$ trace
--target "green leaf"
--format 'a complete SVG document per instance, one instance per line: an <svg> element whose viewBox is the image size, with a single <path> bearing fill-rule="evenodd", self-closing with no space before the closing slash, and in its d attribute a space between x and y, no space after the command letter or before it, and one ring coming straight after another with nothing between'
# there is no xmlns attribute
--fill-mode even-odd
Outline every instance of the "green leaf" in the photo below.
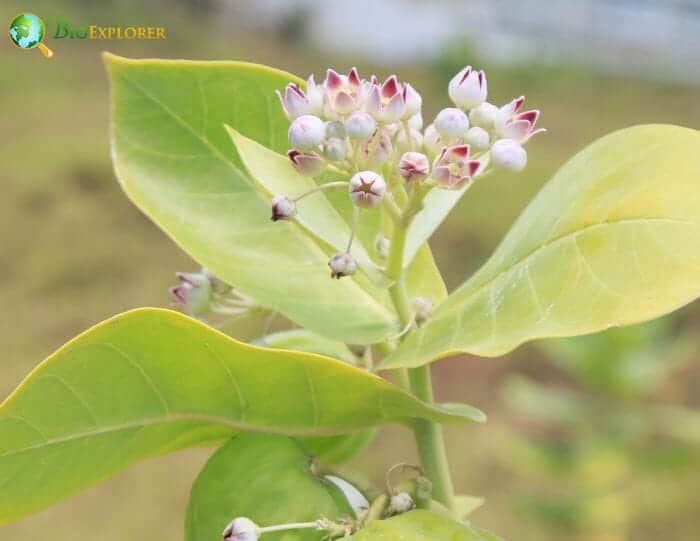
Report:
<svg viewBox="0 0 700 541"><path fill-rule="evenodd" d="M395 314L354 279L331 281L327 267L328 253L297 224L274 224L269 220L270 208L244 169L224 126L228 126L279 153L285 150L288 123L273 92L297 77L264 66L234 62L202 62L125 59L105 54L112 95L112 153L117 178L132 201L198 262L267 308L281 313L301 326L347 343L375 343L399 331Z"/></svg>
<svg viewBox="0 0 700 541"><path fill-rule="evenodd" d="M258 345L271 348L300 351L311 353L315 353L343 361L353 365L357 365L357 358L344 343L332 340L315 334L303 329L293 329L291 330L281 331L264 336L258 341Z"/></svg>
<svg viewBox="0 0 700 541"><path fill-rule="evenodd" d="M446 517L423 510L415 510L389 519L372 521L359 532L350 538L356 541L433 541L438 540L461 541L500 541L498 537L472 526L456 522Z"/></svg>
<svg viewBox="0 0 700 541"><path fill-rule="evenodd" d="M505 354L527 340L585 334L655 318L694 300L700 292L700 131L666 125L649 125L620 130L597 141L569 161L531 202L488 262L437 309L430 321L404 341L383 367L418 366L461 351L489 357Z"/></svg>
<svg viewBox="0 0 700 541"><path fill-rule="evenodd" d="M301 329L276 332L260 339L259 345L281 349L286 349L314 353L341 360L355 366L358 360L345 344L328 339ZM304 438L304 445L325 463L340 464L346 462L364 450L374 438L376 430L371 429L359 432L324 437Z"/></svg>
<svg viewBox="0 0 700 541"><path fill-rule="evenodd" d="M387 422L424 418L439 422L483 418L478 409L459 410L426 404L376 376L342 362L313 354L267 349L240 343L180 313L159 309L141 309L121 314L96 326L62 347L37 368L0 407L0 523L26 515L107 477L139 459L221 440L240 430L249 430L300 436L322 436L353 432Z"/></svg>
<svg viewBox="0 0 700 541"><path fill-rule="evenodd" d="M294 522L309 522L324 517L334 519L352 515L352 510L335 485L315 476L311 471L312 457L294 440L281 436L250 433L233 438L211 457L193 485L186 516L185 541L208 541L220 539L222 530L235 517L248 517L261 527ZM314 530L307 529L264 534L267 541L305 541L322 540L324 533Z"/></svg>
<svg viewBox="0 0 700 541"><path fill-rule="evenodd" d="M456 513L459 518L464 520L474 511L479 508L484 504L485 500L484 498L468 495L455 495L455 503Z"/></svg>

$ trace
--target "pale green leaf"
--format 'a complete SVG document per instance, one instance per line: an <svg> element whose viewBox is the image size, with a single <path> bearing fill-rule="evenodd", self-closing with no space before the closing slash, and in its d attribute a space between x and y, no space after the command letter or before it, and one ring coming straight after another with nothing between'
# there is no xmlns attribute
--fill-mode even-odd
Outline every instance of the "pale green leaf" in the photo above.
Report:
<svg viewBox="0 0 700 541"><path fill-rule="evenodd" d="M0 407L0 523L26 515L105 478L137 460L186 447L219 441L240 430L260 431L298 436L321 436L353 432L387 422L424 418L439 422L483 418L478 410L446 408L424 403L378 377L340 361L313 354L267 349L240 343L192 319L170 310L142 309L122 314L97 325L64 346L42 363Z"/></svg>
<svg viewBox="0 0 700 541"><path fill-rule="evenodd" d="M414 510L389 519L372 521L359 532L350 538L356 541L434 541L438 540L461 541L499 541L499 538L485 531L469 525L457 522L446 517L423 510Z"/></svg>
<svg viewBox="0 0 700 541"><path fill-rule="evenodd" d="M235 517L248 517L261 527L294 522L310 522L323 517L334 519L352 515L352 510L336 486L316 476L311 471L312 457L294 440L282 436L250 433L238 436L232 439L211 457L193 485L186 516L185 541L210 541L220 539L222 530ZM265 541L321 541L324 533L311 529L264 534Z"/></svg>
<svg viewBox="0 0 700 541"><path fill-rule="evenodd" d="M257 344L266 347L280 349L301 351L311 353L315 353L343 361L353 365L357 364L357 358L344 343L332 340L315 334L303 329L293 329L269 334L258 340Z"/></svg>
<svg viewBox="0 0 700 541"><path fill-rule="evenodd" d="M530 339L586 334L616 326L627 325L661 316L695 299L700 292L700 131L665 125L649 125L620 130L595 142L568 162L532 201L487 263L436 310L431 320L406 340L386 362L384 367L417 366L460 351L489 357L504 354Z"/></svg>
<svg viewBox="0 0 700 541"><path fill-rule="evenodd" d="M286 149L287 121L273 92L296 78L290 74L257 65L234 62L203 62L148 60L129 60L106 54L112 97L112 153L117 178L132 201L196 260L230 284L259 301L264 307L279 312L309 330L349 343L374 343L398 331L394 312L353 279L331 281L327 264L329 254L297 224L272 224L267 200L258 192L244 170L224 126L228 126L279 153Z"/></svg>

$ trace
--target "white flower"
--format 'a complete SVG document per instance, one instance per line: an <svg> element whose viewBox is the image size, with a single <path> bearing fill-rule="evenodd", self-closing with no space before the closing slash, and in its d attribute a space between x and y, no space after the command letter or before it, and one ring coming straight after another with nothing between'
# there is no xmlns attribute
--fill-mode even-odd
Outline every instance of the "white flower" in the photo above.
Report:
<svg viewBox="0 0 700 541"><path fill-rule="evenodd" d="M185 313L194 316L202 315L210 310L212 302L212 295L213 291L212 282L209 275L204 268L200 273L184 273L180 272L176 273L176 277L180 280L180 284L169 289L169 292L173 300L174 304L181 307Z"/></svg>
<svg viewBox="0 0 700 541"><path fill-rule="evenodd" d="M483 71L476 71L472 70L471 66L467 66L458 73L450 82L448 86L448 92L451 100L459 107L465 110L471 109L479 105L485 101L487 96L487 84L486 77Z"/></svg>
<svg viewBox="0 0 700 541"><path fill-rule="evenodd" d="M503 138L514 140L521 144L525 144L531 137L539 133L546 131L544 128L534 129L540 113L539 110L532 110L520 112L525 99L523 95L500 108L494 124L496 132Z"/></svg>
<svg viewBox="0 0 700 541"><path fill-rule="evenodd" d="M495 166L504 169L515 172L521 171L525 166L527 162L527 154L524 148L518 142L511 139L499 139L493 145L490 152L491 158Z"/></svg>
<svg viewBox="0 0 700 541"><path fill-rule="evenodd" d="M348 116L344 124L347 135L351 138L362 139L366 138L373 134L376 129L376 123L373 117L369 113L362 111L356 111Z"/></svg>
<svg viewBox="0 0 700 541"><path fill-rule="evenodd" d="M300 150L311 150L319 146L325 137L325 126L322 120L316 116L308 115L302 115L294 120L290 126L288 133L289 141L290 145L295 149Z"/></svg>
<svg viewBox="0 0 700 541"><path fill-rule="evenodd" d="M424 134L423 143L425 148L430 155L435 155L440 152L444 145L440 135L433 124L431 124L425 129Z"/></svg>
<svg viewBox="0 0 700 541"><path fill-rule="evenodd" d="M390 123L409 118L420 112L422 104L422 97L408 84L400 84L396 76L392 74L382 85L374 84L370 86L365 106L366 111L374 117L379 123Z"/></svg>
<svg viewBox="0 0 700 541"><path fill-rule="evenodd" d="M338 279L355 274L357 269L357 265L353 257L348 252L340 252L332 256L327 264L331 270L331 277Z"/></svg>
<svg viewBox="0 0 700 541"><path fill-rule="evenodd" d="M257 541L260 536L259 527L251 520L245 517L238 517L231 522L224 530L222 536L224 541Z"/></svg>
<svg viewBox="0 0 700 541"><path fill-rule="evenodd" d="M349 194L351 199L356 206L363 208L369 208L377 206L382 200L386 191L386 184L382 176L372 171L362 171L354 174L349 183Z"/></svg>
<svg viewBox="0 0 700 541"><path fill-rule="evenodd" d="M499 115L499 108L492 104L487 102L484 102L470 111L469 116L472 125L480 127L489 130L493 129Z"/></svg>
<svg viewBox="0 0 700 541"><path fill-rule="evenodd" d="M445 108L438 113L433 124L438 133L445 138L452 139L464 136L469 128L469 121L467 116L462 110L455 108Z"/></svg>
<svg viewBox="0 0 700 541"><path fill-rule="evenodd" d="M483 150L488 148L490 139L489 134L486 130L478 126L474 126L468 130L466 135L465 140L470 146L479 150Z"/></svg>
<svg viewBox="0 0 700 541"><path fill-rule="evenodd" d="M408 124L409 128L417 130L421 130L423 127L423 120L422 113L418 112L410 117L408 120Z"/></svg>
<svg viewBox="0 0 700 541"><path fill-rule="evenodd" d="M344 123L340 121L328 121L325 126L325 134L327 139L334 138L344 139L347 135L345 128Z"/></svg>
<svg viewBox="0 0 700 541"><path fill-rule="evenodd" d="M350 71L347 76L341 75L331 69L327 69L327 75L323 85L325 91L323 101L323 112L326 117L333 120L339 120L345 118L348 114L361 109L364 105L368 92L372 84L371 82L360 79L357 69L354 66Z"/></svg>
<svg viewBox="0 0 700 541"><path fill-rule="evenodd" d="M308 78L305 93L297 84L289 83L285 89L284 97L279 91L276 91L286 116L291 120L303 115L318 115L322 113L323 97L323 93L321 88L314 83L313 75Z"/></svg>
<svg viewBox="0 0 700 541"><path fill-rule="evenodd" d="M432 175L439 187L447 189L459 189L469 182L475 176L478 171L480 166L480 162L475 160L469 160L470 150L469 145L457 145L449 147L444 147L433 163Z"/></svg>
<svg viewBox="0 0 700 541"><path fill-rule="evenodd" d="M389 134L384 130L378 130L370 137L361 143L358 150L358 161L363 167L372 168L380 166L389 160L392 156L394 149Z"/></svg>
<svg viewBox="0 0 700 541"><path fill-rule="evenodd" d="M272 221L287 220L293 217L296 213L296 206L293 200L284 195L277 195L272 198L271 203L272 215L271 217Z"/></svg>

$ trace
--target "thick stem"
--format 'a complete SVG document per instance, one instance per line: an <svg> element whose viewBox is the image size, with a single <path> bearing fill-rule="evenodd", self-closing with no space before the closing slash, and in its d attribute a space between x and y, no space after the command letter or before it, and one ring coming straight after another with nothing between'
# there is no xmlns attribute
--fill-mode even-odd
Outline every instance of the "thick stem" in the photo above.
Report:
<svg viewBox="0 0 700 541"><path fill-rule="evenodd" d="M427 476L433 484L433 498L454 510L454 491L450 474L442 430L439 424L423 420L415 420L413 424L414 435L420 459ZM403 219L394 225L394 232L391 239L386 274L394 281L389 291L402 325L407 325L411 319L411 310L403 273L403 257L406 241L407 230L415 214L420 208L426 189L413 192L404 210ZM412 392L420 399L429 403L433 401L433 393L429 366L425 366L408 370L408 378ZM401 376L406 377L405 371Z"/></svg>
<svg viewBox="0 0 700 541"><path fill-rule="evenodd" d="M432 482L433 498L442 503L449 509L454 510L454 490L450 473L442 429L442 427L436 423L416 418L414 422L414 434L421 463L427 476ZM433 394L430 367L426 365L409 370L409 378L413 393L422 400L429 403L433 401Z"/></svg>

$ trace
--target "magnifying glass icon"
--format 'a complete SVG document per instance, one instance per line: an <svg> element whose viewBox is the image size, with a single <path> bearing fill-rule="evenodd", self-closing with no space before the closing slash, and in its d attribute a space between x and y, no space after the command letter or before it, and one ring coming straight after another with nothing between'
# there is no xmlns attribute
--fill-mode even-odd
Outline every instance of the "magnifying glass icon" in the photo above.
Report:
<svg viewBox="0 0 700 541"><path fill-rule="evenodd" d="M42 42L45 35L45 24L41 18L31 13L21 13L14 17L10 23L9 34L11 40L16 47L23 49L29 49L38 48L45 58L49 59L53 57L53 51Z"/></svg>

